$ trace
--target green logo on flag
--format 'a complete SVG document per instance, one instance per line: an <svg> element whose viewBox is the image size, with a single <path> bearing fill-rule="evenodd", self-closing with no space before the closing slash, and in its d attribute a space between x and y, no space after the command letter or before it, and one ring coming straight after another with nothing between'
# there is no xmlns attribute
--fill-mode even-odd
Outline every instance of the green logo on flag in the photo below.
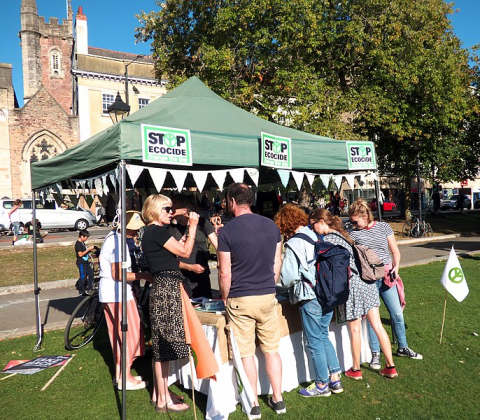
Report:
<svg viewBox="0 0 480 420"><path fill-rule="evenodd" d="M457 284L462 282L464 278L464 275L460 267L455 267L451 269L448 274L448 277L450 281Z"/></svg>
<svg viewBox="0 0 480 420"><path fill-rule="evenodd" d="M172 148L170 147L175 147L177 143L177 140L175 135L170 133L166 133L164 137L164 141L166 146Z"/></svg>
<svg viewBox="0 0 480 420"><path fill-rule="evenodd" d="M261 132L261 143L260 150L261 158L260 165L283 169L292 169L292 149L291 140L292 139L273 135Z"/></svg>
<svg viewBox="0 0 480 420"><path fill-rule="evenodd" d="M277 141L274 141L273 144L273 149L275 153L279 153L281 150L281 143Z"/></svg>

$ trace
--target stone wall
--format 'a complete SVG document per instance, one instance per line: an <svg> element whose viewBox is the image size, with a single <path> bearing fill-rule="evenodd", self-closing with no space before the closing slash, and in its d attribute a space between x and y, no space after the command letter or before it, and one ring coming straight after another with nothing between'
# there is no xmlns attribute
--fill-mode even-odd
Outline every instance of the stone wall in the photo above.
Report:
<svg viewBox="0 0 480 420"><path fill-rule="evenodd" d="M16 198L25 198L31 196L30 169L30 159L43 160L60 153L78 143L78 118L67 114L64 110L46 89L42 87L23 108L10 111L10 128L9 132L11 151L12 195Z"/></svg>

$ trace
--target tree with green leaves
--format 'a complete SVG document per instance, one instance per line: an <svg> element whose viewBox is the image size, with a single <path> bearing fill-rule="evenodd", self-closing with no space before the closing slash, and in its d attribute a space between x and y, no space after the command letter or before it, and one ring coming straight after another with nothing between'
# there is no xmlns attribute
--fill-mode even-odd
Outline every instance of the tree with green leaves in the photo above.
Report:
<svg viewBox="0 0 480 420"><path fill-rule="evenodd" d="M137 14L141 25L137 30L137 40L151 40L158 78L167 78L172 88L195 74L218 94L235 104L263 118L309 132L340 139L369 139L375 141L380 171L408 180L414 175L416 155L421 156L423 176L442 181L472 177L479 167L478 150L474 129L478 126L478 96L472 94L471 85L478 74L468 67L469 55L453 32L448 16L452 11L452 5L440 0L347 0L342 2L327 0L259 0L255 1L229 0L157 0L160 11Z"/></svg>

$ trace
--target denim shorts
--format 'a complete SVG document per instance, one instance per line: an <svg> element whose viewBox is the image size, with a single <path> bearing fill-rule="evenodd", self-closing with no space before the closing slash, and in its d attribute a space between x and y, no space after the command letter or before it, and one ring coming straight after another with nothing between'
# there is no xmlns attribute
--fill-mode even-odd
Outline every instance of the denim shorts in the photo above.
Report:
<svg viewBox="0 0 480 420"><path fill-rule="evenodd" d="M20 233L21 222L12 222L12 231L14 236L18 236Z"/></svg>

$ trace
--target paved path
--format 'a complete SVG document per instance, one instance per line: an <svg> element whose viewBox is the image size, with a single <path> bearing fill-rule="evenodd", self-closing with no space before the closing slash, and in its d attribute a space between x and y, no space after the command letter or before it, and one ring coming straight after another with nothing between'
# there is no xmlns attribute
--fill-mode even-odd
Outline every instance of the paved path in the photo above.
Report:
<svg viewBox="0 0 480 420"><path fill-rule="evenodd" d="M35 311L33 287L23 286L14 290L0 289L0 339L35 333ZM402 255L401 267L405 267L440 260L447 258L453 243L458 254L480 253L480 236L459 237L454 235L448 235L439 240L431 240L427 242L418 240L402 241L400 248ZM60 329L64 328L69 317L75 307L81 299L74 288L75 279L41 284L40 302L42 321L45 330ZM218 289L217 270L213 268L211 278L213 287Z"/></svg>

